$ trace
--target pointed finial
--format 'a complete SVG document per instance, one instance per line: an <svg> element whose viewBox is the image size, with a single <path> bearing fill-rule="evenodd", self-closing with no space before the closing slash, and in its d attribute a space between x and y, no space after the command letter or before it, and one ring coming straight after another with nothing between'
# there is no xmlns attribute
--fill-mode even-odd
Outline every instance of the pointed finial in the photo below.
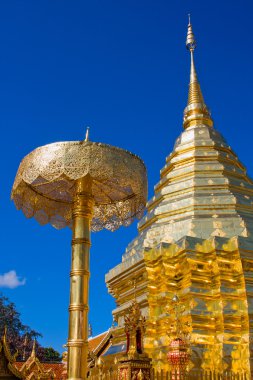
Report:
<svg viewBox="0 0 253 380"><path fill-rule="evenodd" d="M104 362L101 357L101 355L96 362L96 366L99 366L97 367L102 368L104 364Z"/></svg>
<svg viewBox="0 0 253 380"><path fill-rule="evenodd" d="M137 379L140 380L144 380L145 378L144 373L143 375L142 369L140 369L137 375Z"/></svg>
<svg viewBox="0 0 253 380"><path fill-rule="evenodd" d="M172 301L176 303L177 302L179 302L179 299L177 295L175 294L172 299Z"/></svg>
<svg viewBox="0 0 253 380"><path fill-rule="evenodd" d="M210 126L214 125L210 115L210 114L205 104L199 82L198 81L197 75L194 62L194 51L197 45L196 40L194 35L190 18L190 15L188 15L189 19L188 27L187 29L186 48L190 51L191 59L190 80L187 106L184 112L184 128L189 128L187 127L203 124Z"/></svg>
<svg viewBox="0 0 253 380"><path fill-rule="evenodd" d="M88 338L92 337L93 333L92 328L92 326L89 322L88 329Z"/></svg>
<svg viewBox="0 0 253 380"><path fill-rule="evenodd" d="M190 84L194 82L198 82L194 61L193 53L196 47L196 42L195 37L193 33L192 26L190 22L190 17L188 26L186 42L186 48L190 51L191 57L191 63L190 80ZM198 94L197 94L199 97L198 102L203 102L203 97L200 88L199 84L198 86L199 88L197 89ZM195 103L195 99L192 99L191 98L190 93L189 91L188 106L192 101L193 100Z"/></svg>
<svg viewBox="0 0 253 380"><path fill-rule="evenodd" d="M89 132L90 128L88 125L86 128L86 133L84 142L85 140L85 142L89 141Z"/></svg>
<svg viewBox="0 0 253 380"><path fill-rule="evenodd" d="M36 356L36 339L34 339L33 344L31 355L31 357L35 358Z"/></svg>
<svg viewBox="0 0 253 380"><path fill-rule="evenodd" d="M24 339L23 348L24 346L23 352L23 356L22 357L24 361L25 359L26 353L26 349L28 341L27 333L26 332Z"/></svg>
<svg viewBox="0 0 253 380"><path fill-rule="evenodd" d="M3 337L4 341L6 341L7 337L7 325L4 326Z"/></svg>
<svg viewBox="0 0 253 380"><path fill-rule="evenodd" d="M188 15L189 17L189 21L187 33L186 46L187 49L191 51L194 51L196 47L196 42L195 37L193 33L192 26L190 20L190 15Z"/></svg>

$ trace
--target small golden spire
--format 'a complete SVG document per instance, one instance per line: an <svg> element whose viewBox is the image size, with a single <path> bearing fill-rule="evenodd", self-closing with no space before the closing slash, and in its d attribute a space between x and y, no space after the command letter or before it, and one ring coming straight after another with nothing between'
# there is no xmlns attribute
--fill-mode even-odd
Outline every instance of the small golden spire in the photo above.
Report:
<svg viewBox="0 0 253 380"><path fill-rule="evenodd" d="M30 357L35 358L36 356L36 339L34 339L33 344L32 351Z"/></svg>
<svg viewBox="0 0 253 380"><path fill-rule="evenodd" d="M7 339L7 325L4 326L3 337L3 339L6 343Z"/></svg>
<svg viewBox="0 0 253 380"><path fill-rule="evenodd" d="M88 338L91 338L93 334L92 327L92 326L89 322L88 327Z"/></svg>
<svg viewBox="0 0 253 380"><path fill-rule="evenodd" d="M184 113L184 128L194 125L204 123L212 127L213 123L210 114L204 102L203 96L201 90L198 80L194 62L194 51L197 46L190 19L190 14L189 19L186 42L186 48L190 51L191 59L191 63L190 78L188 98L187 106Z"/></svg>
<svg viewBox="0 0 253 380"><path fill-rule="evenodd" d="M89 132L90 128L88 125L86 128L86 133L84 142L85 140L85 142L89 141Z"/></svg>
<svg viewBox="0 0 253 380"><path fill-rule="evenodd" d="M194 57L193 53L196 47L196 42L195 37L193 33L192 26L190 22L190 14L189 16L189 21L187 34L186 45L187 49L190 51L191 57L191 61L190 80L189 91L188 102L188 106L189 104L198 103L204 103L203 97L201 91L200 86L198 82L196 71L194 63Z"/></svg>
<svg viewBox="0 0 253 380"><path fill-rule="evenodd" d="M101 369L103 367L104 363L103 359L101 357L100 355L96 362L96 366L97 366Z"/></svg>

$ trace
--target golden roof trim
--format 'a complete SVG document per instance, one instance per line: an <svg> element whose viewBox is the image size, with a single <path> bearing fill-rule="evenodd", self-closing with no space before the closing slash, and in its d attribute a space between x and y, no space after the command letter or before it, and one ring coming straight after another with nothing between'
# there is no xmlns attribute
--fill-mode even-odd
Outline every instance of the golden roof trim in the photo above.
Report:
<svg viewBox="0 0 253 380"><path fill-rule="evenodd" d="M25 378L21 372L15 367L15 364L17 353L13 355L11 353L7 342L6 331L6 329L0 341L0 353L3 352L6 359L8 363L7 366L10 372L15 376L20 379L24 379Z"/></svg>

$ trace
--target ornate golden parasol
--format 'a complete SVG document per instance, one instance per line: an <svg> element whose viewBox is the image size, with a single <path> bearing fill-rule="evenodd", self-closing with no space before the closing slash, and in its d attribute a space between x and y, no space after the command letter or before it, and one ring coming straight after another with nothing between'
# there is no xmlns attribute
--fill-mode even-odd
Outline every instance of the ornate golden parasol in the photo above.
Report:
<svg viewBox="0 0 253 380"><path fill-rule="evenodd" d="M68 346L68 379L85 379L87 371L88 331L88 296L89 272L90 231L98 231L104 228L113 231L122 225L129 226L135 217L141 217L146 202L147 190L146 167L139 157L125 150L101 143L89 142L87 133L85 141L64 142L54 143L37 148L25 157L20 164L13 187L11 197L14 201L17 208L22 210L28 218L33 217L42 225L48 223L59 229L67 226L71 227L73 232L72 245L72 265L70 275L70 296Z"/></svg>

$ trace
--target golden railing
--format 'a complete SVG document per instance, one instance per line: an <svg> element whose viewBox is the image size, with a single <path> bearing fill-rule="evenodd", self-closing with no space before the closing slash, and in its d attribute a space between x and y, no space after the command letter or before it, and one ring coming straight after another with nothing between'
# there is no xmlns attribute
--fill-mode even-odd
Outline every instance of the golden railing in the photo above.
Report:
<svg viewBox="0 0 253 380"><path fill-rule="evenodd" d="M222 374L217 372L196 370L189 373L177 373L163 370L159 371L152 369L151 374L151 380L251 380L251 377L247 374L233 373L235 372L227 371L223 372ZM117 380L117 369L107 368L105 369L93 368L87 380Z"/></svg>
<svg viewBox="0 0 253 380"><path fill-rule="evenodd" d="M219 373L215 371L203 371L199 370L183 373L178 373L167 371L162 371L164 370L158 371L152 369L151 376L151 380L251 380L251 377L245 373L246 374L235 373L230 371L226 371L222 373Z"/></svg>
<svg viewBox="0 0 253 380"><path fill-rule="evenodd" d="M88 376L88 380L117 380L117 369L113 368L108 368L102 369L95 367L90 371L90 375Z"/></svg>

